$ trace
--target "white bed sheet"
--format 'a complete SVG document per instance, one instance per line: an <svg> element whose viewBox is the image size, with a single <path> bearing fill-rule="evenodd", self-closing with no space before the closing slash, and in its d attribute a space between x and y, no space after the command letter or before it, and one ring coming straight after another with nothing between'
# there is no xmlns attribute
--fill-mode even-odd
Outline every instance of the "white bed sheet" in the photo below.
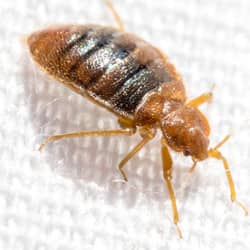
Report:
<svg viewBox="0 0 250 250"><path fill-rule="evenodd" d="M22 37L39 28L53 23L94 23L115 25L112 17L101 1L89 1L83 0L59 1L12 0L0 2L0 47L1 51L0 64L0 179L0 249L10 250L85 249L109 249L161 249L224 249L245 250L250 249L250 221L239 207L230 202L228 185L221 163L214 160L203 162L183 188L183 181L192 161L173 152L174 163L174 184L180 215L180 224L183 234L183 240L179 240L171 219L172 211L162 176L159 141L159 136L136 156L125 168L130 182L124 185L117 170L117 164L124 154L139 140L139 136L108 138L87 138L58 141L48 146L41 155L36 150L39 144L47 135L74 131L117 127L116 118L106 111L94 105L41 73L31 61L24 44L20 42ZM215 145L226 134L234 132L232 139L221 150L227 157L231 167L239 200L250 206L250 189L249 178L250 174L249 119L250 75L249 66L250 42L250 0L212 0L208 1L192 0L153 0L118 0L114 3L129 31L139 34L164 51L182 74L190 98L209 90L216 83L213 102L201 108L209 118L212 130L211 145Z"/></svg>

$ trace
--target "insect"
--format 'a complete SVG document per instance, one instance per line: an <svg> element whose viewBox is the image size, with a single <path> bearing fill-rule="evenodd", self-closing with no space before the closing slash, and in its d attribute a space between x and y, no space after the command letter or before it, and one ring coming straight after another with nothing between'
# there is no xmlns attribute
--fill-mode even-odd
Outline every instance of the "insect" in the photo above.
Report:
<svg viewBox="0 0 250 250"><path fill-rule="evenodd" d="M35 32L28 36L27 43L33 59L45 72L74 91L95 103L107 109L117 116L121 129L96 131L84 131L50 136L38 149L42 150L48 143L62 139L89 136L116 136L120 135L131 136L138 131L143 139L125 156L119 165L119 170L125 181L129 180L124 171L125 164L155 136L157 130L162 131L161 148L163 175L171 201L173 213L173 220L181 238L181 232L178 226L179 217L174 192L171 181L173 167L169 149L182 153L186 156L191 156L193 161L192 172L195 168L197 163L211 157L222 161L228 181L231 196L231 200L237 202L247 214L247 210L242 203L236 200L236 193L228 162L218 149L229 139L229 135L214 147L209 148L209 139L210 129L208 121L198 108L202 104L212 99L212 92L205 93L192 100L187 101L184 85L181 77L165 55L161 51L137 36L127 32L119 16L108 0L107 4L114 16L119 28L114 28L98 25L72 25L56 26Z"/></svg>

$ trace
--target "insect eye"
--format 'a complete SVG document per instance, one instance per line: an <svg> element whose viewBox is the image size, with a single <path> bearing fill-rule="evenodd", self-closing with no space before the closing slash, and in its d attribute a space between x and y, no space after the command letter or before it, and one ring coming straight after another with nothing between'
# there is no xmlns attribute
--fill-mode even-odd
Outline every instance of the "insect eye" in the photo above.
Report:
<svg viewBox="0 0 250 250"><path fill-rule="evenodd" d="M184 150L183 152L184 156L189 156L190 154L189 150Z"/></svg>

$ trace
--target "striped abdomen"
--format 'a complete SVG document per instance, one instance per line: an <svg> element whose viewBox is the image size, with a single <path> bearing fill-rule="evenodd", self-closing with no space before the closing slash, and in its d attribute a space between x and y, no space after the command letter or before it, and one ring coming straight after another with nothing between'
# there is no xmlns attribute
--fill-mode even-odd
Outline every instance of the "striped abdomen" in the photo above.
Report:
<svg viewBox="0 0 250 250"><path fill-rule="evenodd" d="M28 39L29 46L34 59L51 75L77 90L84 90L98 102L117 113L124 115L130 116L134 114L136 108L140 103L143 97L152 90L157 89L162 83L166 83L174 80L175 76L169 68L164 58L158 50L143 40L131 34L122 32L116 29L112 28L95 25L73 25L69 26L56 27L33 33Z"/></svg>

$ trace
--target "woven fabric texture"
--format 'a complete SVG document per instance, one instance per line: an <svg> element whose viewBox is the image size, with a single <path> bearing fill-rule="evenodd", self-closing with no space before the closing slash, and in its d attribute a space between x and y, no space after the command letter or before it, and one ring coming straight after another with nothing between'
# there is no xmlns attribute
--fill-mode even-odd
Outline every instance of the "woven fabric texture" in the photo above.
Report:
<svg viewBox="0 0 250 250"><path fill-rule="evenodd" d="M221 250L225 249L244 250L250 249L250 220L244 214L240 207L230 201L229 189L222 163L215 160L209 160L199 163L197 170L186 180L185 176L192 163L190 159L173 152L174 166L173 180L180 216L180 227L183 233L183 241L179 239L172 221L171 205L162 175L160 152L160 134L126 165L126 171L129 181L127 185L123 183L117 169L118 162L141 138L137 135L132 137L94 138L83 138L60 141L50 144L41 155L36 149L46 136L72 131L119 128L115 116L84 99L42 73L31 60L26 45L22 43L22 38L38 28L57 23L94 23L117 26L112 16L101 0L41 1L29 0L11 1L0 1L0 47L1 51L0 62L0 200L0 249L11 250L91 250L122 250L205 249ZM128 30L139 35L164 51L182 75L190 98L210 90L211 86L215 83L214 98L211 104L205 105L201 108L207 116L211 125L211 145L216 145L227 133L233 133L232 139L224 145L221 150L230 163L239 200L250 206L250 187L249 180L250 172L249 121L250 73L249 69L250 47L249 13L250 0L213 0L207 1L187 0L118 0L113 2Z"/></svg>

